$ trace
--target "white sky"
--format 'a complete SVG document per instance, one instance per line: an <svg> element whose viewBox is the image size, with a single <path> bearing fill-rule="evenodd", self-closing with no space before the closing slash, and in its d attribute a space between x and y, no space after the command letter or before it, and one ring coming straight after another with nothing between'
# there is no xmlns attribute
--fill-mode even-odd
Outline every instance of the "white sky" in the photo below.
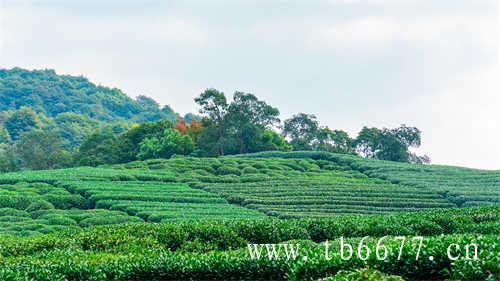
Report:
<svg viewBox="0 0 500 281"><path fill-rule="evenodd" d="M51 68L62 74L84 75L94 82L119 88L131 96L148 95L182 113L198 111L192 99L206 88L215 87L229 94L237 90L253 93L280 109L284 119L298 112L315 113L323 125L346 130L353 136L364 126L396 126L403 123L420 128L423 132L423 145L418 151L429 155L434 163L493 169L500 169L500 130L499 39L498 0L416 0L236 1L40 1L0 0L0 67L7 68L17 66L29 69Z"/></svg>

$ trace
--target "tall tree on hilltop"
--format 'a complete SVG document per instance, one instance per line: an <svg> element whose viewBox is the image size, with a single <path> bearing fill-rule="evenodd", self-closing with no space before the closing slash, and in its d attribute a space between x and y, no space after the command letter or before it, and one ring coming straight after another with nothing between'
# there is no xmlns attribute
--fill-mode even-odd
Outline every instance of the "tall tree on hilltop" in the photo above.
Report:
<svg viewBox="0 0 500 281"><path fill-rule="evenodd" d="M341 130L332 130L327 127L321 127L317 132L316 136L317 140L314 149L319 150L340 153L354 153L353 145L353 141L350 137L345 131Z"/></svg>
<svg viewBox="0 0 500 281"><path fill-rule="evenodd" d="M297 114L292 116L291 118L284 121L283 131L282 132L284 136L290 138L290 142L295 150L312 150L313 141L316 139L319 126L315 115L302 113Z"/></svg>
<svg viewBox="0 0 500 281"><path fill-rule="evenodd" d="M257 148L258 144L257 145L258 136L264 133L264 130L280 122L279 117L279 110L258 99L255 95L241 92L236 92L233 98L233 102L230 104L226 118L235 137L238 141L238 153L256 152Z"/></svg>
<svg viewBox="0 0 500 281"><path fill-rule="evenodd" d="M409 127L405 125L401 125L400 127L392 129L384 128L383 129L363 127L355 141L356 150L362 155L366 157L392 161L426 163L430 162L430 159L426 156L418 156L409 151L410 148L416 148L420 146L421 142L421 133L419 129L415 127Z"/></svg>
<svg viewBox="0 0 500 281"><path fill-rule="evenodd" d="M212 88L204 91L199 97L195 98L196 103L201 106L200 113L207 115L203 119L203 126L205 129L201 137L201 145L208 151L212 151L217 155L224 155L225 151L224 150L225 146L228 141L227 136L227 127L225 123L225 118L229 106L224 93Z"/></svg>
<svg viewBox="0 0 500 281"><path fill-rule="evenodd" d="M224 94L214 89L208 89L199 96L195 100L201 107L200 113L204 114L202 122L204 128L199 138L198 146L205 155L218 155L255 152L271 147L277 147L280 149L286 149L284 142L269 132L273 126L279 123L279 110L269 105L252 94L237 91L233 96L233 99L229 105Z"/></svg>

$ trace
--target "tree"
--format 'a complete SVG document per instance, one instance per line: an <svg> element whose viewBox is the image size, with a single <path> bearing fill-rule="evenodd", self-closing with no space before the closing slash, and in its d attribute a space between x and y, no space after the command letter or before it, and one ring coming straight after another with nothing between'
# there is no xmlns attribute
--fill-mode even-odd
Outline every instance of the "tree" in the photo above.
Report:
<svg viewBox="0 0 500 281"><path fill-rule="evenodd" d="M186 120L181 118L177 118L176 122L174 126L175 130L179 131L182 134L186 134L187 132L187 125L188 127Z"/></svg>
<svg viewBox="0 0 500 281"><path fill-rule="evenodd" d="M274 124L279 123L279 110L258 99L255 95L249 93L235 92L232 102L228 104L225 94L214 89L208 89L194 100L201 106L200 113L204 114L202 121L203 130L200 132L198 145L203 155L214 156L228 154L245 153L261 151L265 144L259 143L265 131L271 129Z"/></svg>
<svg viewBox="0 0 500 281"><path fill-rule="evenodd" d="M409 127L403 124L400 127L390 130L391 133L407 147L419 147L421 144L421 132L418 128L414 127Z"/></svg>
<svg viewBox="0 0 500 281"><path fill-rule="evenodd" d="M201 106L200 113L205 114L203 121L203 126L205 129L199 139L204 140L203 145L204 149L208 155L224 155L224 149L229 142L227 136L227 127L225 122L225 118L229 106L226 98L223 92L220 92L215 89L207 89L198 97L194 99L196 103Z"/></svg>
<svg viewBox="0 0 500 281"><path fill-rule="evenodd" d="M259 138L256 143L257 143L257 151L275 151L273 150L282 151L290 151L294 148L289 144L288 144L284 138L284 137L277 133L272 130L266 129L263 133L259 135Z"/></svg>
<svg viewBox="0 0 500 281"><path fill-rule="evenodd" d="M160 105L153 99L144 95L139 95L136 99L137 102L142 109L142 119L145 121L154 121L159 120L166 117L171 118L173 111L167 114L163 114L163 113L160 109Z"/></svg>
<svg viewBox="0 0 500 281"><path fill-rule="evenodd" d="M0 144L5 143L9 143L11 142L11 138L9 133L7 129L6 130L2 124L0 124Z"/></svg>
<svg viewBox="0 0 500 281"><path fill-rule="evenodd" d="M28 131L32 129L36 129L41 127L40 120L36 113L29 107L23 106L17 110L10 116L6 119L5 123L5 127L7 130L12 140L18 140L21 134Z"/></svg>
<svg viewBox="0 0 500 281"><path fill-rule="evenodd" d="M137 156L139 152L139 147L141 142L146 138L162 134L165 130L173 127L172 123L167 120L162 120L155 122L148 122L137 125L129 130L123 133L119 136L117 141L118 157L118 161L123 163L132 161L137 160Z"/></svg>
<svg viewBox="0 0 500 281"><path fill-rule="evenodd" d="M0 147L0 172L8 172L17 171L18 167L16 163L16 159L14 151L11 145L1 144Z"/></svg>
<svg viewBox="0 0 500 281"><path fill-rule="evenodd" d="M369 128L365 126L358 134L357 138L355 140L355 148L358 153L365 157L372 158L376 157L379 149L380 149L379 145L379 141L381 134L381 130L377 128Z"/></svg>
<svg viewBox="0 0 500 281"><path fill-rule="evenodd" d="M353 145L353 141L345 131L339 130L332 130L327 127L323 127L317 130L316 136L316 140L317 138L314 150L319 150L340 153L354 153Z"/></svg>
<svg viewBox="0 0 500 281"><path fill-rule="evenodd" d="M169 158L175 154L184 155L188 155L194 151L194 145L191 139L186 135L182 135L179 131L172 129L165 129L162 135L158 136L153 136L145 138L140 144L139 152L137 158L144 160L144 159L159 158Z"/></svg>
<svg viewBox="0 0 500 281"><path fill-rule="evenodd" d="M409 155L408 148L402 140L395 134L393 130L383 128L378 138L376 158L381 160L385 160L403 162L409 162Z"/></svg>
<svg viewBox="0 0 500 281"><path fill-rule="evenodd" d="M199 142L200 135L203 131L203 127L201 122L196 119L192 119L190 123L186 126L186 133L192 140L195 144L198 144Z"/></svg>
<svg viewBox="0 0 500 281"><path fill-rule="evenodd" d="M313 141L316 139L319 126L315 115L302 113L299 113L284 121L283 135L291 139L290 143L295 150L312 150Z"/></svg>
<svg viewBox="0 0 500 281"><path fill-rule="evenodd" d="M90 118L86 115L69 112L65 112L57 115L54 119L57 129L60 133L63 143L63 147L67 149L71 149L76 148L82 144L89 135L94 131L99 128L103 126L98 120Z"/></svg>
<svg viewBox="0 0 500 281"><path fill-rule="evenodd" d="M192 113L188 113L186 114L185 114L183 119L189 124L194 121L199 121L197 122L201 121L202 118L199 116Z"/></svg>
<svg viewBox="0 0 500 281"><path fill-rule="evenodd" d="M31 169L35 170L67 167L71 165L71 154L61 148L61 138L57 132L50 132L38 130L33 130L22 134L19 141L16 145L16 152L23 168Z"/></svg>
<svg viewBox="0 0 500 281"><path fill-rule="evenodd" d="M410 153L409 156L409 161L410 163L423 164L430 164L431 162L431 160L429 156L428 155L424 155L420 156L415 154L416 153Z"/></svg>
<svg viewBox="0 0 500 281"><path fill-rule="evenodd" d="M278 117L279 115L279 110L258 99L255 95L241 92L235 92L232 103L229 105L226 117L228 123L231 131L234 135L238 142L238 153L246 153L259 151L259 144L256 142L264 131L280 121Z"/></svg>
<svg viewBox="0 0 500 281"><path fill-rule="evenodd" d="M421 140L421 131L414 127L409 127L405 125L401 125L400 127L392 129L383 128L382 130L375 128L371 128L363 127L355 141L355 146L357 151L366 157L401 162L410 162L427 163L431 160L426 156L419 157L411 153L408 148L412 147L415 148L420 146Z"/></svg>
<svg viewBox="0 0 500 281"><path fill-rule="evenodd" d="M77 153L74 158L75 158L75 164L82 166L95 166L105 164L112 164L118 162L118 154L117 137L110 131L112 130L105 129L101 130L98 130L91 134L82 144L79 148Z"/></svg>
<svg viewBox="0 0 500 281"><path fill-rule="evenodd" d="M165 118L175 122L175 112L163 112L157 103L148 97L141 96L134 100L118 89L95 85L83 76L58 75L54 70L35 70L31 71L19 68L0 69L0 111L17 109L23 106L28 106L36 112L52 118L61 113L68 112L83 114L101 121L112 122L120 120L125 120L132 122L156 121Z"/></svg>
<svg viewBox="0 0 500 281"><path fill-rule="evenodd" d="M161 113L162 119L166 119L170 121L171 122L175 122L176 118L177 120L178 115L169 105L165 105L161 110Z"/></svg>

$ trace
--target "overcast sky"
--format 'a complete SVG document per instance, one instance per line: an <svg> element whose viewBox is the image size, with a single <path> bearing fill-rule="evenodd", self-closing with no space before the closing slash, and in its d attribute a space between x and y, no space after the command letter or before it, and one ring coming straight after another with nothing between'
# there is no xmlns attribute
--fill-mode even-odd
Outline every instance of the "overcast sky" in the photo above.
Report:
<svg viewBox="0 0 500 281"><path fill-rule="evenodd" d="M207 88L214 87L230 94L236 90L254 93L260 98L279 108L284 119L297 112L314 113L323 125L346 130L354 137L363 126L393 127L403 123L422 129L423 145L418 151L429 155L434 163L493 169L500 169L500 133L499 38L498 3L494 0L423 0L237 1L88 1L40 1L0 0L0 68L11 68L17 66L29 69L53 68L60 74L84 75L96 83L119 88L131 96L145 94L181 113L198 111L192 99Z"/></svg>

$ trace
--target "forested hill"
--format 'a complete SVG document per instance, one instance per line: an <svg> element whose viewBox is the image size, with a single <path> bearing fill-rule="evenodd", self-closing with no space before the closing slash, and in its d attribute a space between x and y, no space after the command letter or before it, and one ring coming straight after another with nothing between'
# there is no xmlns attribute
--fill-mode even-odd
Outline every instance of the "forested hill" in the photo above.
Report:
<svg viewBox="0 0 500 281"><path fill-rule="evenodd" d="M58 75L54 70L37 70L31 71L19 68L8 69L0 69L0 112L19 109L24 106L29 107L37 113L41 113L49 117L55 117L59 114L68 112L86 115L91 118L106 122L124 120L138 123L148 121L154 121L164 118L175 120L176 116L175 112L168 106L161 108L159 104L152 99L145 96L139 96L134 100L118 89L95 85L83 76Z"/></svg>

